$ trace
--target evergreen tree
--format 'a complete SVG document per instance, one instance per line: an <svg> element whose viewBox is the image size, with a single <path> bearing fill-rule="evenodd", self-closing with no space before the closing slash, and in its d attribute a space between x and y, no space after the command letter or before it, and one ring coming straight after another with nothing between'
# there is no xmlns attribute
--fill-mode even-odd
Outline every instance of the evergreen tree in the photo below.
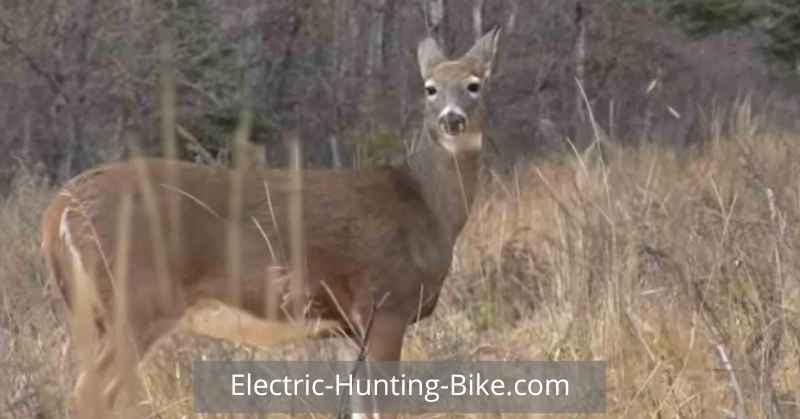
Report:
<svg viewBox="0 0 800 419"><path fill-rule="evenodd" d="M800 73L800 4L795 0L770 0L767 10L768 20L765 31L769 41L765 48L770 57L778 61L789 65L792 70L796 73Z"/></svg>
<svg viewBox="0 0 800 419"><path fill-rule="evenodd" d="M796 73L800 71L800 4L795 0L667 0L664 4L664 14L675 21L688 33L695 36L705 36L725 31L752 31L763 36L762 47L768 58Z"/></svg>

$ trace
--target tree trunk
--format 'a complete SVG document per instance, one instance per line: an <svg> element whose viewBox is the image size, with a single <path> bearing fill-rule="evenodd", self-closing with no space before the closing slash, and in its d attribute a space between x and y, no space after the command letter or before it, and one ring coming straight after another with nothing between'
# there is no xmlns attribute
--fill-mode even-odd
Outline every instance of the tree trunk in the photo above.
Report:
<svg viewBox="0 0 800 419"><path fill-rule="evenodd" d="M66 109L66 132L68 143L66 160L63 167L64 175L70 177L85 168L91 159L87 156L84 119L89 108L88 103L91 99L87 90L91 59L94 51L94 38L97 0L74 0L65 24L63 42L60 53L61 59L60 65L64 82L63 92L67 103Z"/></svg>
<svg viewBox="0 0 800 419"><path fill-rule="evenodd" d="M507 36L514 32L516 22L519 10L519 0L511 0L511 5L509 15L506 24L505 32L506 30L506 36Z"/></svg>
<svg viewBox="0 0 800 419"><path fill-rule="evenodd" d="M445 53L447 53L444 34L445 34L446 15L445 10L445 0L424 0L423 7L423 11L428 35L434 38Z"/></svg>
<svg viewBox="0 0 800 419"><path fill-rule="evenodd" d="M239 65L243 70L243 90L245 106L249 106L253 104L252 100L263 95L257 91L259 84L266 76L267 72L265 60L261 59L264 50L263 43L265 36L262 26L250 21L250 19L241 19L239 24L244 27L244 34L241 38L237 46L238 59ZM245 15L254 15L260 13L259 7L251 6Z"/></svg>
<svg viewBox="0 0 800 419"><path fill-rule="evenodd" d="M577 81L580 85L585 87L585 65L587 53L586 36L586 29L583 5L579 1L576 5L575 14L576 35L575 54L575 76ZM577 115L579 119L578 123L582 124L586 122L586 114L584 108L585 104L580 89L576 88L575 100Z"/></svg>
<svg viewBox="0 0 800 419"><path fill-rule="evenodd" d="M483 33L483 18L484 0L474 0L472 12L472 19L474 36L476 40L480 39Z"/></svg>
<svg viewBox="0 0 800 419"><path fill-rule="evenodd" d="M373 0L371 6L370 15L370 31L367 62L366 75L369 79L372 79L377 69L383 68L384 57L385 25L386 0Z"/></svg>
<svg viewBox="0 0 800 419"><path fill-rule="evenodd" d="M335 169L341 169L342 165L340 149L338 141L336 135L330 135L328 138L330 149L331 147L331 167Z"/></svg>

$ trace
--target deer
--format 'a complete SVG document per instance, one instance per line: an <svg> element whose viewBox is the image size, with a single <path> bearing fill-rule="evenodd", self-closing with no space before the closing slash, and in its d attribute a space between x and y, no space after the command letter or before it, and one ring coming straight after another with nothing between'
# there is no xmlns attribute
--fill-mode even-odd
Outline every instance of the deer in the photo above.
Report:
<svg viewBox="0 0 800 419"><path fill-rule="evenodd" d="M435 40L429 37L420 42L417 49L424 108L417 149L402 166L353 169L302 169L300 184L293 184L291 170L250 167L234 169L160 158L137 158L93 168L69 180L45 210L41 223L42 253L70 313L84 313L92 347L77 348L90 355L81 360L73 395L79 417L111 417L122 374L114 365L137 363L160 338L182 326L190 332L258 344L290 338L322 338L340 334L362 338L367 360L400 361L404 336L409 326L433 313L452 261L454 245L466 223L477 192L486 112L485 95L495 61L500 30L497 26L480 37L468 51L457 59L447 58ZM292 286L282 247L292 232L292 216L303 233L302 250L304 259L300 287ZM287 203L294 195L303 199L300 214L293 214ZM296 334L289 326L305 319L309 326ZM325 326L312 328L313 321L325 322ZM121 326L127 330L122 339L117 331Z"/></svg>

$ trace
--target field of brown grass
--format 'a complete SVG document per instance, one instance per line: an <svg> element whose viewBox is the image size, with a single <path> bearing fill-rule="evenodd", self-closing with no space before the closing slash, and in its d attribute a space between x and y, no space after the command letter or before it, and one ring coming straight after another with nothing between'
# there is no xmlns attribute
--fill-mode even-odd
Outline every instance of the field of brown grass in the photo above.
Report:
<svg viewBox="0 0 800 419"><path fill-rule="evenodd" d="M404 359L541 360L608 360L608 414L591 417L626 418L800 418L800 258L794 257L800 248L800 152L795 147L800 138L761 134L744 127L723 138L714 138L694 155L679 155L657 147L634 149L606 148L605 159L577 154L554 160L521 164L507 175L486 171L482 193L456 249L454 263L435 316L413 327L407 337ZM0 418L68 418L68 396L76 373L63 302L47 275L39 254L38 221L42 210L55 191L30 170L18 173L12 193L0 202ZM190 360L201 358L316 358L333 356L335 342L305 343L264 352L185 335L167 338L142 367L142 408L150 418L192 418Z"/></svg>

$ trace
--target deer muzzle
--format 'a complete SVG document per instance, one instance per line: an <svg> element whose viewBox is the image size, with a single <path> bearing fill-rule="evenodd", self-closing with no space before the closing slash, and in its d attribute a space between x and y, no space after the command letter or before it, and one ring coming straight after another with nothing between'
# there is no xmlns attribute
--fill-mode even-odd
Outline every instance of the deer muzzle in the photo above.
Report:
<svg viewBox="0 0 800 419"><path fill-rule="evenodd" d="M439 125L443 132L451 136L457 136L461 134L466 130L467 120L466 116L462 113L455 110L451 110L442 114L439 119Z"/></svg>

